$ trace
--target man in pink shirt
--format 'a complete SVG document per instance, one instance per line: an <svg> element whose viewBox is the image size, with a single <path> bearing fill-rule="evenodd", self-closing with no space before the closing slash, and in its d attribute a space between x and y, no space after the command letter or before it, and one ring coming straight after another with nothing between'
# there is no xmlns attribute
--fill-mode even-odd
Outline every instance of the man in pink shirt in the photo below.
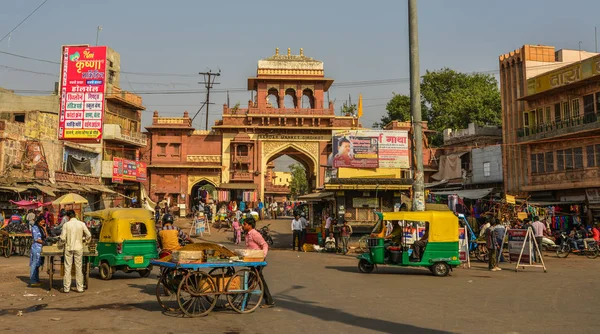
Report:
<svg viewBox="0 0 600 334"><path fill-rule="evenodd" d="M258 250L262 250L266 261L268 250L268 245L260 233L255 228L256 222L254 218L250 217L244 220L243 224L243 228L246 233L245 241L247 249ZM274 307L275 304L271 295L267 284L262 273L264 266L260 266L258 269L259 276L263 283L263 298L266 303L260 307L262 308L269 308Z"/></svg>

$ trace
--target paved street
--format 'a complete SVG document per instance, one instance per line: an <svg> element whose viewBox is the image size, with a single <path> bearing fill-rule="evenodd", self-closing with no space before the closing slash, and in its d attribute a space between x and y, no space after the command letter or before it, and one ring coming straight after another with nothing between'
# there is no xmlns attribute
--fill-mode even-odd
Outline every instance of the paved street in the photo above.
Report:
<svg viewBox="0 0 600 334"><path fill-rule="evenodd" d="M163 315L155 297L156 273L145 279L135 274L117 273L111 281L101 281L94 270L90 289L82 294L62 294L55 290L50 293L38 288L27 288L28 274L28 259L23 257L0 258L0 332L67 332L88 333L101 331L118 333L144 331L150 333L189 333L201 330L217 333L378 333L420 332L497 333L558 333L562 332L595 333L600 286L597 282L599 259L594 260L573 256L561 260L550 254L546 257L548 273L534 267L515 273L511 264L504 264L502 272L488 272L484 263L473 263L472 269L457 269L447 278L432 277L427 269L381 268L374 274L360 274L357 270L357 261L351 256L315 253L300 253L287 250L275 250L269 253L269 264L265 274L277 305L272 309L260 309L252 314L240 315L228 310L216 310L206 317L194 319Z"/></svg>

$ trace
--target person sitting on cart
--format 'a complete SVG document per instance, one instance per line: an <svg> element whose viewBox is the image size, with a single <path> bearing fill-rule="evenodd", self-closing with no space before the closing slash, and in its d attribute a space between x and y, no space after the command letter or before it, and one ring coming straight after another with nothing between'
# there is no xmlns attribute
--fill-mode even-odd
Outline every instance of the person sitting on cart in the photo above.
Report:
<svg viewBox="0 0 600 334"><path fill-rule="evenodd" d="M161 248L161 253L163 258L166 255L171 254L172 252L181 248L179 241L179 239L188 240L188 236L182 231L177 227L173 225L174 220L172 214L165 214L163 217L163 226L159 234L159 241Z"/></svg>
<svg viewBox="0 0 600 334"><path fill-rule="evenodd" d="M417 262L421 261L422 256L424 252L426 246L428 242L428 227L429 227L427 222L424 233L420 240L414 242L412 248L413 246L412 260Z"/></svg>
<svg viewBox="0 0 600 334"><path fill-rule="evenodd" d="M266 257L268 252L268 245L262 236L260 232L255 229L256 223L254 217L249 216L244 219L243 228L246 233L245 241L246 245L246 249L257 250L262 250L266 261ZM264 278L263 273L264 266L259 266L258 269L259 278L263 281L263 299L265 303L260 308L271 308L275 306L275 303L271 295L267 284Z"/></svg>

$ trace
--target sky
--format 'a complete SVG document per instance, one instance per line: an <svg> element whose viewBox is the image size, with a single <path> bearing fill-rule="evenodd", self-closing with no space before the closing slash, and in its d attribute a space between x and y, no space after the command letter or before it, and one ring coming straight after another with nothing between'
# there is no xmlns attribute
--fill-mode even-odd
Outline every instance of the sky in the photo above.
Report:
<svg viewBox="0 0 600 334"><path fill-rule="evenodd" d="M149 125L154 109L164 116L181 116L186 109L194 116L205 98L200 72L222 70L210 100L209 125L219 118L228 88L231 105L239 101L244 108L251 94L246 89L246 79L256 75L257 60L273 55L277 46L283 52L289 48L297 55L302 47L305 55L324 62L325 76L336 80L328 93L337 110L350 97L354 103L362 93L364 108L363 125L369 127L385 113L385 105L394 93L409 94L409 65L407 1L314 1L209 1L107 0L99 1L49 0L0 44L0 51L59 62L61 44L96 44L97 26L102 25L98 44L109 46L121 54L121 70L130 73L121 75L121 88L140 94L147 109L143 115L143 125ZM594 26L600 26L600 0L573 0L568 2L553 0L515 0L493 1L471 0L418 0L420 58L420 72L448 67L458 71L498 73L498 55L515 50L524 44L541 44L570 49L578 49L580 40L582 49L594 52ZM17 90L51 91L58 80L59 65L15 57L0 53L0 87ZM0 15L0 39L10 31L40 4L43 0L2 0ZM203 128L205 113L201 112L194 121L195 128ZM169 90L198 91L180 95L164 95ZM384 84L373 81L387 80Z"/></svg>

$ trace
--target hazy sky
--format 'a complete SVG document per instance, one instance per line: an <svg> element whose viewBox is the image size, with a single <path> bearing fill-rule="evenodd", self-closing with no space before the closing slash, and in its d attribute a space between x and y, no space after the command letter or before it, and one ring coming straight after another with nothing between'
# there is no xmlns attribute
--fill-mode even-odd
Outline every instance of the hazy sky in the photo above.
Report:
<svg viewBox="0 0 600 334"><path fill-rule="evenodd" d="M350 94L355 102L359 93L363 94L365 110L362 123L368 127L385 112L385 104L394 92L408 94L409 59L408 50L407 1L205 1L111 0L95 1L50 0L0 45L2 51L59 62L61 44L95 43L97 26L101 24L100 44L110 46L121 54L122 71L140 73L121 75L121 88L141 94L147 110L144 114L144 124L148 124L154 109L162 115L178 116L188 109L193 116L206 96L201 92L182 95L159 94L169 90L204 90L198 72L220 68L222 72L216 88L222 92L210 96L214 102L209 117L210 125L219 118L226 95L222 90L231 89L230 100L232 105L239 101L244 108L251 93L244 91L247 77L256 75L257 60L273 55L277 46L284 53L289 46L296 55L302 46L306 55L324 62L326 76L336 80L330 91L330 100L336 100L336 111ZM448 67L461 71L496 71L498 66L498 56L526 44L542 44L565 48L577 49L580 40L584 50L594 51L594 25L600 25L600 1L514 0L495 1L475 0L419 0L419 20L421 72ZM0 54L0 87L19 90L51 90L58 79L59 66ZM0 12L0 39L40 4L43 0L2 0ZM347 85L353 82L394 79L383 84L377 83ZM203 115L199 115L194 123L197 129L204 125ZM4 66L43 73L31 73L8 69ZM152 73L180 74L182 76L159 76Z"/></svg>

